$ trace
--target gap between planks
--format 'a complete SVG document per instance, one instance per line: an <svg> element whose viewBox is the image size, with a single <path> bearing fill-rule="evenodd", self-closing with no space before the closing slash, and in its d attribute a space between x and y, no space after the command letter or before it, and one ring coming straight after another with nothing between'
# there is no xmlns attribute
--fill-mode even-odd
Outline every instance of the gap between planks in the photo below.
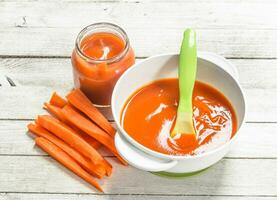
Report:
<svg viewBox="0 0 277 200"><path fill-rule="evenodd" d="M35 120L35 118L27 118L23 119L19 118L0 118L0 121L23 121L30 122ZM277 121L247 121L244 123L255 124L276 124L277 122ZM113 120L107 120L111 123L115 124L115 121Z"/></svg>
<svg viewBox="0 0 277 200"><path fill-rule="evenodd" d="M210 194L212 195L202 194L158 194L138 194L132 193L128 194L124 193L111 194L107 193L73 193L53 192L21 192L11 191L13 192L7 191L1 191L0 194L0 198L2 194L38 194L63 195L74 195L93 196L137 196L142 196L161 197L244 197L248 198L255 197L277 197L277 195L216 195Z"/></svg>
<svg viewBox="0 0 277 200"><path fill-rule="evenodd" d="M221 159L226 160L276 160L277 158L277 157L224 157ZM47 154L43 155L37 155L21 154L0 154L0 157L49 157L53 158ZM105 155L102 157L109 158L116 158L116 156L110 155Z"/></svg>
<svg viewBox="0 0 277 200"><path fill-rule="evenodd" d="M25 58L32 59L68 59L66 58L70 59L71 57L72 56L67 56L49 55L14 55L0 55L0 59L9 59L13 58L16 59L27 59ZM277 59L277 55L276 57L246 57L240 56L242 57L234 56L226 56L223 58L230 59L237 59L254 60L273 60ZM151 55L149 56L136 56L136 59L145 59L151 57ZM178 53L177 51L176 53Z"/></svg>

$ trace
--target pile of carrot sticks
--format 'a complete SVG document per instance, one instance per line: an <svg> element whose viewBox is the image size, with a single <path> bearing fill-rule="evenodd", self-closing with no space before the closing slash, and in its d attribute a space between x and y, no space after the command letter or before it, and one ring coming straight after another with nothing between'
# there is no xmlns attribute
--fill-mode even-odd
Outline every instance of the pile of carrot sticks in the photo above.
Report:
<svg viewBox="0 0 277 200"><path fill-rule="evenodd" d="M86 181L100 191L103 192L103 190L95 178L101 179L105 176L112 176L112 165L97 151L102 145L111 152L123 165L127 165L126 161L123 160L116 150L114 143L114 136L116 131L114 128L103 115L99 112L82 91L78 89L74 89L67 95L65 99L54 92L48 104L44 102L44 108L52 115L40 115L36 118L34 123L27 124L28 130L37 136L35 139L35 144L64 166Z"/></svg>

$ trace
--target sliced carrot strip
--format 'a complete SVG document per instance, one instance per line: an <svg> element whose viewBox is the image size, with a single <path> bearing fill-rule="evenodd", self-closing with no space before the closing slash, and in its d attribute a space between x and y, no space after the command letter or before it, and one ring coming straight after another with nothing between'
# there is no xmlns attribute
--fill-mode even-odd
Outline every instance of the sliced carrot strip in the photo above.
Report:
<svg viewBox="0 0 277 200"><path fill-rule="evenodd" d="M64 116L60 107L55 106L48 103L44 103L45 109L56 117L61 121L63 122L71 128L81 137L89 143L93 148L98 149L99 149L101 145L98 141L94 139L90 136L85 133L69 121Z"/></svg>
<svg viewBox="0 0 277 200"><path fill-rule="evenodd" d="M112 166L105 158L104 161L104 165L106 170L106 174L107 176L111 176L112 174Z"/></svg>
<svg viewBox="0 0 277 200"><path fill-rule="evenodd" d="M101 192L103 192L103 190L99 184L91 177L89 173L88 173L78 165L79 164L61 149L57 146L46 139L41 137L39 137L35 139L35 141L36 145L46 152L53 158L59 162L64 166L86 181L89 183Z"/></svg>
<svg viewBox="0 0 277 200"><path fill-rule="evenodd" d="M61 121L65 123L67 122L66 118L64 117L62 112L62 108L48 103L46 101L44 104L44 108L49 112L56 117Z"/></svg>
<svg viewBox="0 0 277 200"><path fill-rule="evenodd" d="M100 142L99 142L95 139L89 135L82 131L79 131L77 132L80 137L81 137L89 144L94 148L97 150L102 146Z"/></svg>
<svg viewBox="0 0 277 200"><path fill-rule="evenodd" d="M67 104L67 101L60 96L55 92L54 92L51 97L50 102L51 105L54 105L61 108Z"/></svg>
<svg viewBox="0 0 277 200"><path fill-rule="evenodd" d="M28 127L29 131L40 137L42 137L48 140L59 147L60 148L73 158L75 160L87 171L94 176L98 178L102 178L105 175L107 167L96 166L94 165L85 158L78 152L69 146L64 142L54 135L39 125L30 123L27 127Z"/></svg>
<svg viewBox="0 0 277 200"><path fill-rule="evenodd" d="M68 120L90 136L94 138L110 150L124 165L127 165L127 162L120 156L115 147L113 138L100 128L92 122L83 116L74 108L71 105L67 104L62 110L64 114L64 115Z"/></svg>
<svg viewBox="0 0 277 200"><path fill-rule="evenodd" d="M92 103L85 95L80 89L73 89L67 96L67 98L70 103L79 110L85 114L94 122L100 127L107 132L110 136L114 137L116 131L115 129L102 114Z"/></svg>
<svg viewBox="0 0 277 200"><path fill-rule="evenodd" d="M63 123L51 116L43 115L39 115L36 121L38 124L54 134L65 142L77 151L89 159L96 165L102 162L103 161L103 157L91 146L73 130L65 124Z"/></svg>

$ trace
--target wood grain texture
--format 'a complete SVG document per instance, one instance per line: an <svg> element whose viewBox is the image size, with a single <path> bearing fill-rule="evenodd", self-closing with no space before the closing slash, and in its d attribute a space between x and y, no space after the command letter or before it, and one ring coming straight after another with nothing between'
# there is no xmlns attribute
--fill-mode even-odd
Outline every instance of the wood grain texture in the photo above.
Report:
<svg viewBox="0 0 277 200"><path fill-rule="evenodd" d="M21 155L25 156L32 155L46 155L46 153L42 151L38 151L34 146L34 141L35 135L27 131L27 124L28 124L34 121L26 120L21 121L13 120L0 120L0 139L1 137L0 144L0 155ZM106 156L113 156L112 155L109 151L104 148L100 148L99 150L101 154L101 155Z"/></svg>
<svg viewBox="0 0 277 200"><path fill-rule="evenodd" d="M198 196L200 195L192 196L188 196L182 195L178 196L162 195L140 195L142 194L134 195L135 194L129 195L124 195L120 194L114 195L108 195L101 196L103 195L87 194L38 194L6 193L0 193L0 199L3 200L18 200L16 199L25 200L38 200L36 199L43 200L77 200L75 199L82 200L107 200L105 199L114 200L130 200L128 199L137 200L150 200L148 199L155 200L274 200L277 198L275 197L270 197L266 196L260 197L254 196L256 197L249 197L245 196L241 197L237 196Z"/></svg>
<svg viewBox="0 0 277 200"><path fill-rule="evenodd" d="M70 56L74 43L75 38L80 30L87 25L95 22L104 21L112 22L120 25L127 31L137 56L142 57L168 52L178 51L182 37L182 33L185 28L191 27L196 29L198 36L198 44L199 50L212 51L228 57L235 57L276 58L277 52L277 30L276 13L277 5L276 1L269 1L265 3L261 0L252 1L250 0L242 2L236 0L230 1L209 1L205 0L197 1L187 1L172 1L168 2L164 1L145 1L95 2L86 2L80 1L66 2L44 2L40 1L36 2L0 2L0 16L1 20L0 24L1 28L0 33L1 40L0 51L0 55L5 56L11 55L30 56ZM257 10L266 10L266 12L257 12Z"/></svg>
<svg viewBox="0 0 277 200"><path fill-rule="evenodd" d="M72 69L71 62L70 58L0 58L0 68L1 78L6 81L5 75L10 76L17 85L28 86L35 84L39 86L48 86L55 87L59 88L64 87L67 89L73 85L72 76ZM244 88L251 88L268 89L277 88L277 80L275 79L277 72L277 59L228 59L236 66L239 71L240 82ZM136 62L140 62L144 59L137 59Z"/></svg>
<svg viewBox="0 0 277 200"><path fill-rule="evenodd" d="M276 145L277 135L273 130L277 130L277 123L270 123L266 124L262 123L246 123L244 127L240 131L238 137L232 146L231 151L227 154L226 158L277 158L277 150ZM27 132L26 126L30 121L1 120L0 125L1 129L0 130L0 155L22 155L26 156L31 155L45 155L45 153L32 147L34 146L33 135ZM107 156L113 156L110 152L102 148L101 151L102 155Z"/></svg>
<svg viewBox="0 0 277 200"><path fill-rule="evenodd" d="M179 195L238 195L277 195L277 184L276 180L277 168L272 166L277 166L277 159L224 159L209 169L195 176L179 179L171 179L157 176L153 174L135 169L131 167L124 167L116 162L112 161L114 168L114 173L112 177L107 180L101 180L100 182L106 194L156 194ZM95 190L49 157L25 156L1 156L0 169L0 192L34 192L57 193L95 193Z"/></svg>
<svg viewBox="0 0 277 200"><path fill-rule="evenodd" d="M182 25L196 28L219 29L272 29L277 28L277 24L275 20L277 5L276 1L272 0L262 1L264 0L248 0L244 1L234 0L223 1L219 0L207 1L208 0L160 1L150 1L146 0L132 1L84 1L81 0L77 1L16 1L0 2L0 8L1 26L6 27L74 27L80 28L91 23L101 21L110 20L128 27L139 27L149 29L156 27L177 29ZM256 12L263 9L267 12ZM230 9L226 12L229 7Z"/></svg>
<svg viewBox="0 0 277 200"><path fill-rule="evenodd" d="M32 86L34 83L38 86L46 86L55 87L59 89L64 87L66 89L70 88L73 84L72 75L72 67L70 58L0 58L0 66L1 80L6 81L5 76L9 76L18 86ZM239 72L239 81L244 88L268 89L277 88L277 82L276 78L277 70L277 59L227 59L230 61L236 66ZM136 59L136 62L140 62L145 59Z"/></svg>
<svg viewBox="0 0 277 200"><path fill-rule="evenodd" d="M40 28L9 28L1 29L0 34L1 39L0 54L2 56L23 56L69 57L74 47L75 38L80 30L82 28ZM217 53L230 58L277 58L277 37L276 39L277 30L246 30L206 29L196 29L198 38L198 49L202 51L208 51ZM136 56L141 57L146 57L158 54L174 52L178 52L179 50L183 30L189 26L182 25L179 29L163 29L158 27L152 30L147 31L142 27L140 28L136 27L128 29L128 34L130 38L132 47L135 49ZM15 45L13 41L17 41L16 48L7 48L5 47Z"/></svg>
<svg viewBox="0 0 277 200"><path fill-rule="evenodd" d="M0 74L8 75L15 83L17 87L2 87L0 94L0 111L0 119L32 119L38 114L42 112L41 108L43 102L48 101L53 91L56 91L64 95L73 87L72 76L72 69L69 58L61 59L38 59L22 58L20 59L0 59ZM237 65L240 73L240 81L245 91L248 104L248 110L247 121L264 122L276 122L277 104L276 106L275 100L277 97L277 81L276 77L277 69L277 60L237 59L231 59L232 62Z"/></svg>
<svg viewBox="0 0 277 200"><path fill-rule="evenodd" d="M277 20L277 0L226 0L169 0L99 0L87 1L79 0L57 1L9 0L0 2L0 150L0 200L67 199L94 199L101 200L110 199L119 200L132 199L143 200L147 199L206 200L272 200L277 198L277 154L275 129L277 129L277 105L275 101L277 97ZM240 75L240 82L245 90L248 104L247 123L245 124L227 156L217 164L200 174L182 179L167 179L129 167L124 167L115 162L110 153L102 149L101 153L107 157L115 166L114 174L110 179L102 181L106 195L99 195L94 189L53 160L34 145L32 137L26 134L26 124L39 113L46 113L41 108L43 102L48 100L54 90L64 95L73 86L70 59L76 35L85 25L100 21L108 21L121 25L127 32L138 57L146 57L161 53L178 52L183 30L189 26L197 30L199 50L214 52L230 58L238 68ZM16 86L12 88L5 76L9 76Z"/></svg>
<svg viewBox="0 0 277 200"><path fill-rule="evenodd" d="M0 75L0 88L3 87L9 87L9 84L6 78L2 72Z"/></svg>

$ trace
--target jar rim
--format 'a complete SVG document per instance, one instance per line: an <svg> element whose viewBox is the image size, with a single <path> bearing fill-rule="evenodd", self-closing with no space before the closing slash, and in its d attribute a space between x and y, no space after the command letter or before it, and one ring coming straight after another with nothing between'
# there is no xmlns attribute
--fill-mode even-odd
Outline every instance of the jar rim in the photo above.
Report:
<svg viewBox="0 0 277 200"><path fill-rule="evenodd" d="M128 37L125 31L119 26L115 24L107 22L100 22L98 23L94 23L87 26L81 30L77 36L75 43L75 48L77 49L77 53L84 59L88 62L91 63L97 64L101 63L105 63L110 64L118 61L124 57L127 53L129 49L129 45L130 46ZM114 35L117 35L123 39L125 43L124 49L117 55L107 59L95 59L90 57L83 53L80 47L82 41L85 37L88 32L94 29L98 29L96 28L107 28L115 32L116 34ZM115 33L110 32L113 34Z"/></svg>

